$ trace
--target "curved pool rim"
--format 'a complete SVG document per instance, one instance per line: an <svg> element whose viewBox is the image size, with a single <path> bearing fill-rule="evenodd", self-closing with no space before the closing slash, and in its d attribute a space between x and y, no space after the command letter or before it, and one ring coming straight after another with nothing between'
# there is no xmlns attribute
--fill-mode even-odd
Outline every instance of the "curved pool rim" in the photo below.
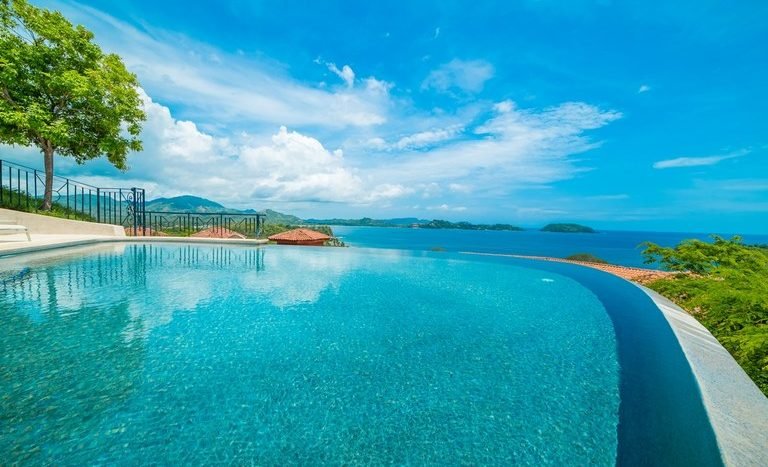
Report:
<svg viewBox="0 0 768 467"><path fill-rule="evenodd" d="M510 255L477 255L473 253L463 253L472 256L488 256L503 260L516 260L529 263L529 267L559 272L575 279L591 289L606 306L606 310L616 326L633 325L634 317L616 312L618 307L606 304L614 301L603 287L594 283L594 277L609 276L616 285L623 283L628 293L635 295L639 291L650 305L642 307L647 317L657 321L662 320L672 333L680 352L685 359L687 386L696 391L697 401L702 404L709 427L705 437L714 436L722 465L768 465L768 405L768 399L729 353L703 325L676 304L652 290L601 270L583 265L545 261L537 259L515 257ZM654 459L638 457L621 449L621 438L632 435L639 427L622 426L620 420L619 435L619 464L622 459L628 464L647 463ZM621 397L637 397L640 392L628 384L622 383ZM677 463L696 465L691 458L682 457L668 459ZM637 379L638 375L631 376L632 371L621 365L624 380ZM619 345L619 358L627 358L626 346ZM691 379L696 387L690 387ZM631 421L626 416L625 422Z"/></svg>
<svg viewBox="0 0 768 467"><path fill-rule="evenodd" d="M646 301L643 309L650 303L652 313L647 313L647 308L645 315L655 316L664 320L662 311L652 292L643 290L628 281L594 269L581 266L561 263L549 263L543 261L496 256L490 256L482 258L478 257L470 259L474 261L497 261L519 266L550 271L574 278L596 294L600 300L605 303L615 327L617 322L613 319L618 316L623 320L631 316L631 313L610 313L617 311L614 305L621 304L611 297L613 295L611 287L622 289L624 293L638 293L645 294ZM702 376L696 372L692 372L685 352L681 349L675 333L671 331L675 324L671 322L664 322L668 331L667 335L673 337L677 351L676 356L683 358L687 388L692 388L697 396L694 410L699 418L703 415L706 424L704 437L708 439L709 448L704 450L711 454L713 446L717 450L717 441L720 437L718 427L713 428L707 415L707 410L702 404L702 399L697 378ZM628 418L624 413L624 419L620 420L619 435L619 455L616 461L620 464L642 463L652 458L658 461L659 457L650 457L654 449L653 441L647 447L651 450L641 454L632 449L627 449L627 444L621 442L622 437L626 441L632 434L643 435L637 428L647 423L634 424ZM78 249L75 247L103 243L124 243L128 244L143 243L170 243L193 244L182 239L171 238L154 241L138 238L120 238L108 239L102 238L89 241L79 241L75 244L62 244L58 248L48 245L36 251L8 251L0 253L0 258L10 256L24 256L28 254L41 253L45 250ZM743 460L747 459L759 465L766 457L767 453L753 445L749 445L746 452L741 452L739 456L734 457L726 455L727 449L718 451L717 459L710 458L706 464L722 464L724 459L726 464L730 464L736 458ZM396 251L404 255L439 257L470 260L467 254L441 252L437 253L399 250L387 250ZM768 414L768 400L760 393L762 400L753 398L749 401L753 406L745 409L759 417L763 414ZM622 384L621 394L622 400L633 392L642 393L625 381L634 372L627 372L622 364ZM230 242L224 241L207 243L216 243L234 248L265 248L264 246L248 245L235 245ZM353 250L371 253L382 252L384 249L368 248L356 248ZM673 454L672 457L665 457L671 461L682 460L691 463L691 457L682 458ZM594 285L595 281L606 281L607 286L594 289L589 284ZM268 246L267 248L317 248L315 247L302 247ZM759 443L768 436L758 434L757 438ZM343 253L344 250L332 250L327 252L333 254ZM745 430L754 426L748 423L740 427ZM722 411L728 413L728 407L721 407ZM744 373L731 358L733 365ZM55 255L56 251L47 251L48 254ZM749 381L755 389L759 392L754 384ZM721 350L728 354L720 345ZM618 323L629 324L622 321Z"/></svg>

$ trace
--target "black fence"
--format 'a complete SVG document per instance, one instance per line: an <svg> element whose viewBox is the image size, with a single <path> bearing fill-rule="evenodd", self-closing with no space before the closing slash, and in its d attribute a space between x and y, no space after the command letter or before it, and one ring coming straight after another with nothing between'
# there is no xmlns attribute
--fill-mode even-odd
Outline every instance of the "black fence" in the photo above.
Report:
<svg viewBox="0 0 768 467"><path fill-rule="evenodd" d="M144 211L145 195L144 188L102 188L54 175L52 198L53 205L52 209L58 217L119 225L135 230L141 226L141 220L136 214ZM32 212L38 211L42 203L45 189L45 172L0 159L0 207Z"/></svg>
<svg viewBox="0 0 768 467"><path fill-rule="evenodd" d="M103 188L72 180L64 177L54 176L53 182L52 211L56 216L61 217L124 226L128 235L153 236L205 236L219 238L243 237L254 238L262 235L265 215L254 213L203 213L146 211L145 189L139 188ZM45 172L18 164L0 159L0 208L7 208L36 213L42 204L45 187Z"/></svg>
<svg viewBox="0 0 768 467"><path fill-rule="evenodd" d="M144 211L144 228L139 235L170 236L194 236L220 238L257 238L262 234L265 215L253 213L201 213L179 212L166 212Z"/></svg>

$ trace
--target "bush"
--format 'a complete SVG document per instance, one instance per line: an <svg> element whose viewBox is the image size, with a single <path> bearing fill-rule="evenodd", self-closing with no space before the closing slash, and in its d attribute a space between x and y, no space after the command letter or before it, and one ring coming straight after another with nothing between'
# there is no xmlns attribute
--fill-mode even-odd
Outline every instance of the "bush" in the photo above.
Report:
<svg viewBox="0 0 768 467"><path fill-rule="evenodd" d="M608 261L588 253L578 253L566 257L565 259L576 261L588 262L605 264L609 264Z"/></svg>
<svg viewBox="0 0 768 467"><path fill-rule="evenodd" d="M644 254L647 263L658 262L668 270L686 272L672 277L652 282L647 286L676 302L699 320L725 347L764 393L768 393L768 250L744 245L738 236L728 240L713 235L713 243L697 240L687 240L672 248L666 248L647 242Z"/></svg>

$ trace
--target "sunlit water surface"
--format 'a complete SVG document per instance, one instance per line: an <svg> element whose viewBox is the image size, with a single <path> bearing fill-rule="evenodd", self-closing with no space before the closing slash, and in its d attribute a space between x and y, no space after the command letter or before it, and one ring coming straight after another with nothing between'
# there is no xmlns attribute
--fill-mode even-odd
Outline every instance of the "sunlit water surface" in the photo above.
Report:
<svg viewBox="0 0 768 467"><path fill-rule="evenodd" d="M506 264L485 263L455 257L421 256L383 250L152 245L133 244L105 246L0 259L0 412L0 455L1 459L37 463L241 462L261 464L310 463L482 464L539 463L614 464L616 456L619 401L619 371L614 330L601 302L587 288L562 275Z"/></svg>

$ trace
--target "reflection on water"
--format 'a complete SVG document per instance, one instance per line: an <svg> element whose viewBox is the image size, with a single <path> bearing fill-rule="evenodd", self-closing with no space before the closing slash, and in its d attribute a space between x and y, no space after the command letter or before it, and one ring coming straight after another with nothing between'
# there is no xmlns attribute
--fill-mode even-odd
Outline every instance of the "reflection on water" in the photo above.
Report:
<svg viewBox="0 0 768 467"><path fill-rule="evenodd" d="M255 281L265 268L265 251L261 248L244 248L181 246L169 247L147 244L132 245L120 244L109 244L66 250L57 255L43 254L27 255L0 260L0 305L6 311L24 315L32 322L43 322L54 317L82 313L90 307L107 308L119 305L126 309L130 319L124 334L133 337L139 330L148 331L171 320L173 309L193 310L197 304L211 298L210 282L206 278L211 271L238 271Z"/></svg>
<svg viewBox="0 0 768 467"><path fill-rule="evenodd" d="M174 311L194 309L198 303L211 299L214 293L208 280L198 280L212 271L239 270L256 281L264 267L264 249L233 249L222 247L168 247L149 245L109 244L61 251L57 254L34 254L0 259L0 417L0 457L23 462L46 463L58 461L41 451L40 438L67 446L69 459L76 461L84 439L117 434L126 427L109 422L142 383L145 355L145 338L152 329L171 322Z"/></svg>
<svg viewBox="0 0 768 467"><path fill-rule="evenodd" d="M551 284L540 280L553 275L493 264L405 255L391 252L355 252L343 249L269 248L136 244L105 246L0 260L0 458L35 464L243 463L278 466L282 462L341 464L539 463L542 459L610 464L616 451L616 416L618 405L618 371L612 327L599 301L579 284L561 277Z"/></svg>

